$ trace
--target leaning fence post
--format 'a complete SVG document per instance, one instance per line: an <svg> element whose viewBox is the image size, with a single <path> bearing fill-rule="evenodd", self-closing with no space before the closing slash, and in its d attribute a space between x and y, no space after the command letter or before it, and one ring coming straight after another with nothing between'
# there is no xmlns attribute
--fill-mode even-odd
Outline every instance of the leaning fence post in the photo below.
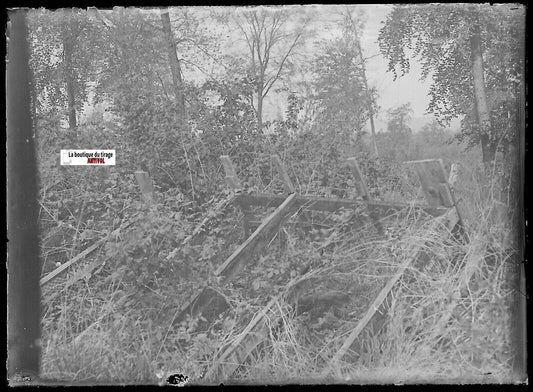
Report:
<svg viewBox="0 0 533 392"><path fill-rule="evenodd" d="M238 177L234 166L229 156L227 155L221 155L220 159L223 165L226 176L225 178L226 182L234 191L239 192L243 189L241 182ZM251 219L252 221L252 215L250 207L246 204L237 199L237 201L240 207L244 217L243 225L244 227L244 233L245 237L249 236L251 231L250 224Z"/></svg>
<svg viewBox="0 0 533 392"><path fill-rule="evenodd" d="M366 183L365 179L359 168L357 161L355 157L352 157L347 159L348 164L351 170L354 180L355 186L358 196L361 196L364 201L370 201L370 195ZM368 213L377 231L380 236L384 234L384 231L382 226L377 215L369 210L371 209L368 207Z"/></svg>
<svg viewBox="0 0 533 392"><path fill-rule="evenodd" d="M219 157L223 165L226 176L226 183L235 190L241 190L242 186L232 162L229 156L225 155Z"/></svg>
<svg viewBox="0 0 533 392"><path fill-rule="evenodd" d="M142 199L146 204L151 205L155 201L155 197L153 184L151 178L147 172L138 170L139 171L135 171L135 176L138 183L141 191Z"/></svg>
<svg viewBox="0 0 533 392"><path fill-rule="evenodd" d="M353 178L354 178L355 186L358 196L360 196L365 200L370 200L369 193L366 182L359 168L357 161L355 157L352 157L347 159L348 164L351 170Z"/></svg>
<svg viewBox="0 0 533 392"><path fill-rule="evenodd" d="M286 191L290 194L290 193L294 193L297 191L296 190L289 176L285 167L281 161L280 157L276 154L271 156L271 160L274 165L275 165L280 176L283 182L284 187Z"/></svg>

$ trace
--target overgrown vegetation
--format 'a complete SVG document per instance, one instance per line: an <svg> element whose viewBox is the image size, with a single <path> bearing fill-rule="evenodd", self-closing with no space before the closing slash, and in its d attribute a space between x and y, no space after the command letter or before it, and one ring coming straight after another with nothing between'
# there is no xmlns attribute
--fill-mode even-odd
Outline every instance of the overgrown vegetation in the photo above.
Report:
<svg viewBox="0 0 533 392"><path fill-rule="evenodd" d="M279 294L275 315L268 319L269 335L229 380L238 383L324 382L318 377L395 270L418 245L426 254L421 263L411 265L370 325L366 327L329 380L337 382L513 382L514 343L512 339L519 243L515 224L519 220L516 153L506 148L504 158L482 163L482 152L463 129L463 141L434 121L415 133L409 126L409 103L388 111L388 131L376 134L377 157L364 125L378 109L376 92L363 82L358 30L352 27L353 36L325 42L308 68L312 80L290 85L289 79L304 74L296 44L293 51L282 45L273 71L255 55L252 37L245 37L253 52L242 51L240 61L230 61L217 50L217 32L202 28L208 16L195 9L174 9L171 15L181 67L222 62L223 70L204 79L177 84L172 75L159 12L117 9L111 11L52 13L42 10L29 12L35 88L34 119L39 151L41 248L43 276L99 240L110 235L99 248L42 289L42 378L58 381L125 383L159 383L172 373L186 374L193 383L215 382L203 377L220 350L230 344L269 300ZM282 192L283 188L271 163L271 153L280 155L300 195L354 199L357 193L345 159L355 155L366 178L371 198L391 202L424 203L416 177L401 163L408 160L442 158L447 171L454 162L462 168L455 189L467 236L451 235L432 218L409 208L383 219L384 235L378 234L366 209L326 214L299 210L315 223L310 227L298 225L297 213L282 226L265 251L228 285L221 285L213 273L245 238L242 213L236 206L220 202L233 196L225 184L219 155L231 155L246 191ZM117 148L117 165L97 168L60 166L56 156L61 148ZM201 287L209 287L226 300L227 307L222 313L174 323L180 309ZM266 122L256 98L274 85L287 94L287 109L282 119ZM280 14L260 13L238 18L241 30L270 23L281 34L293 9ZM158 200L151 206L143 202L133 172L138 169L148 171L155 185ZM313 15L305 15L297 29L281 35L290 42L304 43ZM520 130L518 114L514 111L507 116L506 130ZM214 20L228 27L237 21L218 14ZM211 218L195 237L189 237L205 217ZM465 283L465 266L476 266L471 279ZM286 287L291 280L299 283L298 295ZM493 109L495 121L503 121L503 114ZM185 95L185 107L177 104L180 94ZM273 209L262 209L263 218ZM244 64L252 64L241 74Z"/></svg>

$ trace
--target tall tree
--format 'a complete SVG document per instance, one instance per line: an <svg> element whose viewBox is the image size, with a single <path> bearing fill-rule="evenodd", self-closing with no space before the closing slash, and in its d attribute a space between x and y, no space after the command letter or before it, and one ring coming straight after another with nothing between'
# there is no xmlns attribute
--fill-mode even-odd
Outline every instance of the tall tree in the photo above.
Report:
<svg viewBox="0 0 533 392"><path fill-rule="evenodd" d="M510 132L505 133L494 123L506 117L513 117L509 103L515 102L515 92L521 78L521 66L523 62L524 24L524 8L519 6L461 5L444 5L407 6L399 5L393 8L380 32L379 41L381 51L389 61L389 69L397 78L399 69L402 75L409 71L409 50L422 61L422 78L432 77L433 83L430 89L430 103L428 108L442 123L447 123L453 118L463 115L461 138L467 139L471 145L480 143L485 163L493 160L498 147L504 147L514 139Z"/></svg>
<svg viewBox="0 0 533 392"><path fill-rule="evenodd" d="M263 126L263 112L264 100L274 86L285 74L291 63L291 58L295 53L297 47L303 43L310 19L305 16L300 20L293 10L259 8L261 9L244 10L232 19L243 36L247 46L249 58L249 74L255 83L254 99L255 103L254 108L257 118L259 131Z"/></svg>
<svg viewBox="0 0 533 392"><path fill-rule="evenodd" d="M316 115L315 122L319 132L323 132L330 138L339 138L339 150L348 148L353 155L353 147L360 148L364 125L369 118L370 108L375 106L375 91L367 89L364 82L363 65L360 60L359 46L354 45L353 37L342 34L340 37L325 43L324 52L315 59L312 69L315 76L313 83L313 97L316 104Z"/></svg>
<svg viewBox="0 0 533 392"><path fill-rule="evenodd" d="M483 162L489 162L494 159L495 151L495 147L491 146L489 138L490 122L490 116L487 102L487 98L485 84L483 54L482 47L481 30L479 16L475 10L471 10L471 24L469 34L471 53L471 68L473 89L474 91L476 120L480 130L480 138L483 156Z"/></svg>
<svg viewBox="0 0 533 392"><path fill-rule="evenodd" d="M380 136L384 144L381 148L385 155L395 160L400 162L411 158L410 154L412 130L409 124L411 120L411 116L413 112L410 102L394 108L389 109L387 113L388 120L387 123L387 131Z"/></svg>
<svg viewBox="0 0 533 392"><path fill-rule="evenodd" d="M101 63L104 59L100 47L102 41L99 27L94 24L86 12L78 9L66 9L54 12L43 10L31 10L28 15L30 51L31 49L30 64L32 69L34 89L32 100L32 109L34 116L49 116L50 112L59 112L66 115L70 132L69 136L75 140L78 121L78 116L84 104L88 101L90 86L96 82L98 69L102 68Z"/></svg>
<svg viewBox="0 0 533 392"><path fill-rule="evenodd" d="M373 95L375 92L370 90L366 74L366 62L363 56L363 53L361 45L361 38L360 34L363 27L361 20L355 13L348 8L342 13L343 19L343 28L345 37L348 39L355 48L359 62L361 66L361 75L366 94L366 100L368 107L368 115L370 123L371 133L372 150L375 156L379 156L378 148L377 146L374 119L374 114Z"/></svg>
<svg viewBox="0 0 533 392"><path fill-rule="evenodd" d="M65 28L62 29L63 53L64 59L64 70L66 86L68 111L69 129L72 135L75 131L77 127L76 106L76 80L73 63L74 49L77 45L79 35L79 31L76 30L75 22L72 17L73 10L66 9L64 10L65 20Z"/></svg>
<svg viewBox="0 0 533 392"><path fill-rule="evenodd" d="M177 55L176 41L175 41L171 26L169 11L168 9L161 9L161 19L167 47L169 61L172 77L174 93L179 112L182 119L186 120L187 118L185 105L184 90L181 68L180 62Z"/></svg>

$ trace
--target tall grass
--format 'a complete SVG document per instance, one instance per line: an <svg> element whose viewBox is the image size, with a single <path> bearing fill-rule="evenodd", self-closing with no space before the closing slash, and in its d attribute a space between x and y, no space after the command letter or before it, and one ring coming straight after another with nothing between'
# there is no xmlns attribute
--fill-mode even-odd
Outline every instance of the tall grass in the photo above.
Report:
<svg viewBox="0 0 533 392"><path fill-rule="evenodd" d="M351 294L349 302L321 305L300 314L288 295L280 300L276 317L268 319L268 333L265 340L227 382L244 383L316 383L325 381L317 377L340 347L378 292L413 247L421 247L427 256L419 263L411 265L388 297L385 304L352 346L327 382L370 383L412 383L427 382L496 383L516 381L513 374L512 307L517 295L515 284L517 244L514 236L512 196L501 174L486 175L484 170L464 167L455 188L468 238L446 232L445 228L427 224L430 218L410 213L389 219L396 228L397 235L378 238L362 231L339 234L334 246L322 255L309 249L325 239L318 239L316 243L289 233L284 256L298 263L305 261L315 266L300 279L308 282L308 292L319 293L336 289ZM42 378L56 381L122 383L159 383L170 373L187 374L193 383L210 383L221 380L202 380L203 373L215 360L216 349L232 341L261 307L261 301L233 291L225 291L233 310L219 319L206 331L195 332L193 326L171 327L171 314L165 313L163 302L172 293L160 292L162 304L160 309L142 309L130 298L121 298L129 304L126 311L120 302L121 282L111 281L104 287L100 282L98 294L92 288L98 274L61 290L44 308L48 310L43 316Z"/></svg>

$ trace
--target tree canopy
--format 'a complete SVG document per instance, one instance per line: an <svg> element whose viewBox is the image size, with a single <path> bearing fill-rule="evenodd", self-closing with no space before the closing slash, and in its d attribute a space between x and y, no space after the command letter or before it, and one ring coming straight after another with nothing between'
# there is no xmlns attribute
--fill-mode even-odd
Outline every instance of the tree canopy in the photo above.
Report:
<svg viewBox="0 0 533 392"><path fill-rule="evenodd" d="M420 60L422 67L422 78L431 77L430 101L427 109L444 124L457 117L463 117L461 137L473 145L482 142L483 149L492 152L486 155L490 158L498 147L504 148L515 139L511 127L501 127L501 120L517 115L514 109L520 83L523 83L524 37L524 8L510 5L469 5L436 4L415 6L397 5L388 16L380 32L379 43L381 51L388 60L388 69L397 77L409 72L411 56ZM477 117L481 114L480 100L486 101L489 124L482 124ZM479 57L482 66L475 71L475 49L480 48ZM476 92L476 77L480 82L485 92L482 98Z"/></svg>

